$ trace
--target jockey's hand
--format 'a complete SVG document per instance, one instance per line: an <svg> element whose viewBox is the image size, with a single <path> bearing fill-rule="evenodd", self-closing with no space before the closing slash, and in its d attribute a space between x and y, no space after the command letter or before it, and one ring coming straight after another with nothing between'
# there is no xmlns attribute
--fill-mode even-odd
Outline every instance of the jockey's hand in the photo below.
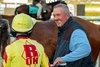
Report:
<svg viewBox="0 0 100 67"><path fill-rule="evenodd" d="M56 58L53 64L53 66L57 66L61 64L62 63L62 59L59 57L57 58Z"/></svg>

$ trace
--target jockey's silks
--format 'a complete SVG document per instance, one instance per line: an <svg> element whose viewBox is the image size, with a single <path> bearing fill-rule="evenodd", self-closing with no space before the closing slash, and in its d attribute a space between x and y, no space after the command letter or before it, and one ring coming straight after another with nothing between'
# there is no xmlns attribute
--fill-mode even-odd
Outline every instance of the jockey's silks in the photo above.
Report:
<svg viewBox="0 0 100 67"><path fill-rule="evenodd" d="M6 47L4 55L4 59L3 66L6 67L40 67L40 65L43 67L49 67L49 62L47 57L44 51L44 49L42 45L41 44L34 40L32 40L28 38L24 37L19 37L21 38L16 38L18 39Z"/></svg>

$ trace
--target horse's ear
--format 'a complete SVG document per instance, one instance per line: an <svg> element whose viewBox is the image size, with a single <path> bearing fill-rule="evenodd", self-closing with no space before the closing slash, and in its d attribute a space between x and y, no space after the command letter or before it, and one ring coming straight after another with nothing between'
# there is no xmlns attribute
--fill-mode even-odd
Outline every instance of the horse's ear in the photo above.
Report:
<svg viewBox="0 0 100 67"><path fill-rule="evenodd" d="M38 10L38 7L37 6L33 6L29 5L29 14L37 14Z"/></svg>

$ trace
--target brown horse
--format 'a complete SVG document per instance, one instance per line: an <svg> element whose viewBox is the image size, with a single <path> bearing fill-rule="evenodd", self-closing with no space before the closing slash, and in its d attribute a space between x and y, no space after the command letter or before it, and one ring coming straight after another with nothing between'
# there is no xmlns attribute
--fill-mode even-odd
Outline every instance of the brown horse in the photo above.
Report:
<svg viewBox="0 0 100 67"><path fill-rule="evenodd" d="M35 13L31 13L34 12L34 8L38 8L36 6L23 4L23 5L20 6L15 9L15 16L17 14L24 13L29 15L34 18L38 19L37 16L37 14ZM51 8L48 6L44 4L46 3L43 3L43 7L42 11L41 15L42 13L41 17L42 16L41 20L46 20L50 19L51 13Z"/></svg>
<svg viewBox="0 0 100 67"><path fill-rule="evenodd" d="M49 58L50 61L52 61L56 48L57 44L57 40L58 38L57 37L58 29L54 21L50 20L48 21L44 21L36 24L33 28L31 37L32 39L36 39L38 42L42 43L42 44L44 47L46 53Z"/></svg>

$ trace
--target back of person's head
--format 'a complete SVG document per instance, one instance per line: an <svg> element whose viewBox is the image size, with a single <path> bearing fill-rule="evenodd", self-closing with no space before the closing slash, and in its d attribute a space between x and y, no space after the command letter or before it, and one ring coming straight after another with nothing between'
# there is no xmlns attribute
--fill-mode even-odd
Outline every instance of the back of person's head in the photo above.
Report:
<svg viewBox="0 0 100 67"><path fill-rule="evenodd" d="M13 20L12 23L12 29L16 32L18 32L23 33L28 32L33 28L34 24L30 16L26 14L22 13L17 15L16 15Z"/></svg>

